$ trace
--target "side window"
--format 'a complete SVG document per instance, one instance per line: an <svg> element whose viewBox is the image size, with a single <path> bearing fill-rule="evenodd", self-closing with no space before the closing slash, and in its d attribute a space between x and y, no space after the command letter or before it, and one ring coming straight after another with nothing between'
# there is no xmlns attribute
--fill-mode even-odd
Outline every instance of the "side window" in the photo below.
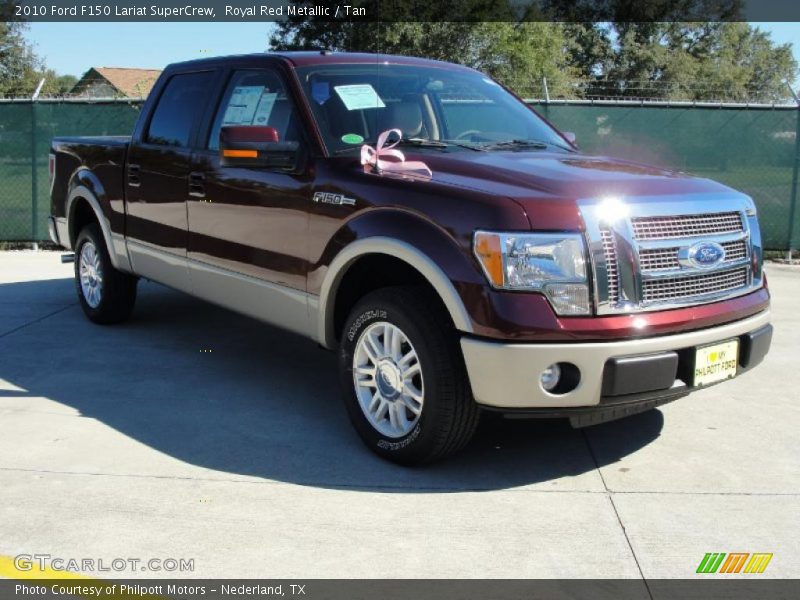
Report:
<svg viewBox="0 0 800 600"><path fill-rule="evenodd" d="M184 147L188 146L192 128L203 109L208 96L208 92L213 82L214 72L208 71L175 75L169 81L159 99L150 123L146 137L147 143L169 146Z"/></svg>
<svg viewBox="0 0 800 600"><path fill-rule="evenodd" d="M282 81L275 72L267 70L240 70L233 73L224 93L210 132L207 147L216 151L219 146L219 136L221 127L225 125L258 126L270 126L276 130L280 141L300 141L300 124L293 102L289 97Z"/></svg>

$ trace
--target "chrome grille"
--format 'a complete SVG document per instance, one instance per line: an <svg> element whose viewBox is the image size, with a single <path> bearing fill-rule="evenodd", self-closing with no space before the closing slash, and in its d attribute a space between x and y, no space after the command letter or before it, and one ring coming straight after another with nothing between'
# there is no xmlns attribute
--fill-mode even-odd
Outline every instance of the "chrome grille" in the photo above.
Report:
<svg viewBox="0 0 800 600"><path fill-rule="evenodd" d="M725 262L731 262L744 259L747 257L747 242L744 240L736 240L738 241L724 242L721 244L725 251Z"/></svg>
<svg viewBox="0 0 800 600"><path fill-rule="evenodd" d="M596 315L625 314L670 309L719 301L743 295L763 286L761 263L762 246L754 205L751 199L741 194L733 193L723 198L702 194L624 199L592 198L579 201L594 272L593 287ZM705 241L721 245L725 252L723 260L716 264L702 266L693 259Z"/></svg>
<svg viewBox="0 0 800 600"><path fill-rule="evenodd" d="M680 264L678 258L679 247L671 247L667 248L645 249L639 250L640 267L643 272L649 272L680 269ZM747 243L744 239L720 243L725 251L725 258L722 264L734 262L747 258Z"/></svg>
<svg viewBox="0 0 800 600"><path fill-rule="evenodd" d="M640 250L639 256L640 258L640 267L643 272L647 272L663 270L672 270L681 268L678 259L678 254L679 248L674 247L672 248L665 248Z"/></svg>
<svg viewBox="0 0 800 600"><path fill-rule="evenodd" d="M631 219L631 223L634 239L641 241L648 240L658 240L711 235L740 232L745 231L740 212L719 213L691 215L638 217Z"/></svg>
<svg viewBox="0 0 800 600"><path fill-rule="evenodd" d="M662 278L643 281L643 301L647 303L668 301L678 299L685 299L734 290L746 286L748 282L748 267L742 267L732 270L685 277Z"/></svg>
<svg viewBox="0 0 800 600"><path fill-rule="evenodd" d="M619 285L618 264L613 233L608 229L601 229L601 238L604 256L605 256L608 292L608 297L614 301L618 300L619 294Z"/></svg>

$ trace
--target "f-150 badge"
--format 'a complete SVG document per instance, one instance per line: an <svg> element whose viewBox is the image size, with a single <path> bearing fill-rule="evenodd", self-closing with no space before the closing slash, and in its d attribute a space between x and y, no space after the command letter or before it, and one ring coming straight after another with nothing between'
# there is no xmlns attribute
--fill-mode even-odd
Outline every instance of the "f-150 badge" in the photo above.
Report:
<svg viewBox="0 0 800 600"><path fill-rule="evenodd" d="M313 202L337 205L355 205L356 200L343 195L329 192L316 192L313 196Z"/></svg>

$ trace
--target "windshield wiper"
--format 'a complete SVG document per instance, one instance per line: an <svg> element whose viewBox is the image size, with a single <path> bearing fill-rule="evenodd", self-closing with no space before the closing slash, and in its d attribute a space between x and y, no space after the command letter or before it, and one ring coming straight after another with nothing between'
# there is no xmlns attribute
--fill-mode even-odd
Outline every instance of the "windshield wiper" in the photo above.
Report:
<svg viewBox="0 0 800 600"><path fill-rule="evenodd" d="M485 150L501 149L505 148L514 149L545 149L549 146L555 147L564 150L572 151L573 150L555 143L541 140L532 140L516 139L514 140L510 140L486 144L481 147Z"/></svg>
<svg viewBox="0 0 800 600"><path fill-rule="evenodd" d="M402 138L399 143L399 145L413 145L419 147L428 147L445 148L454 146L475 151L485 151L482 147L450 140L436 140L425 138Z"/></svg>
<svg viewBox="0 0 800 600"><path fill-rule="evenodd" d="M458 147L480 152L488 151L484 147L450 140L436 140L425 138L402 138L398 143L399 146L412 146L420 148L434 148L445 149L449 147ZM342 154L351 151L360 149L360 146L354 146L336 150L333 154ZM364 142L371 145L375 144L374 139ZM391 140L387 143L392 144Z"/></svg>

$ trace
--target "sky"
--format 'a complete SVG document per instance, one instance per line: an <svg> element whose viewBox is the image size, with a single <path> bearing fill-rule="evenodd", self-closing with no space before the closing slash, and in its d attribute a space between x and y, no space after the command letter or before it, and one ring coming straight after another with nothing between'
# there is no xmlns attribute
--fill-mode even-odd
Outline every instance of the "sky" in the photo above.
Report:
<svg viewBox="0 0 800 600"><path fill-rule="evenodd" d="M33 44L38 55L45 59L47 66L58 73L79 76L92 66L118 67L161 68L172 62L210 56L259 52L267 50L268 38L275 25L269 22L257 23L78 23L31 23L26 38ZM753 23L772 34L772 39L779 43L792 43L795 57L800 63L800 23Z"/></svg>
<svg viewBox="0 0 800 600"><path fill-rule="evenodd" d="M31 23L26 34L28 41L33 44L37 54L44 59L47 66L60 74L81 75L90 68L98 66L117 67L162 68L172 62L212 56L259 52L267 49L269 36L275 25L269 22L257 23L87 23Z"/></svg>

